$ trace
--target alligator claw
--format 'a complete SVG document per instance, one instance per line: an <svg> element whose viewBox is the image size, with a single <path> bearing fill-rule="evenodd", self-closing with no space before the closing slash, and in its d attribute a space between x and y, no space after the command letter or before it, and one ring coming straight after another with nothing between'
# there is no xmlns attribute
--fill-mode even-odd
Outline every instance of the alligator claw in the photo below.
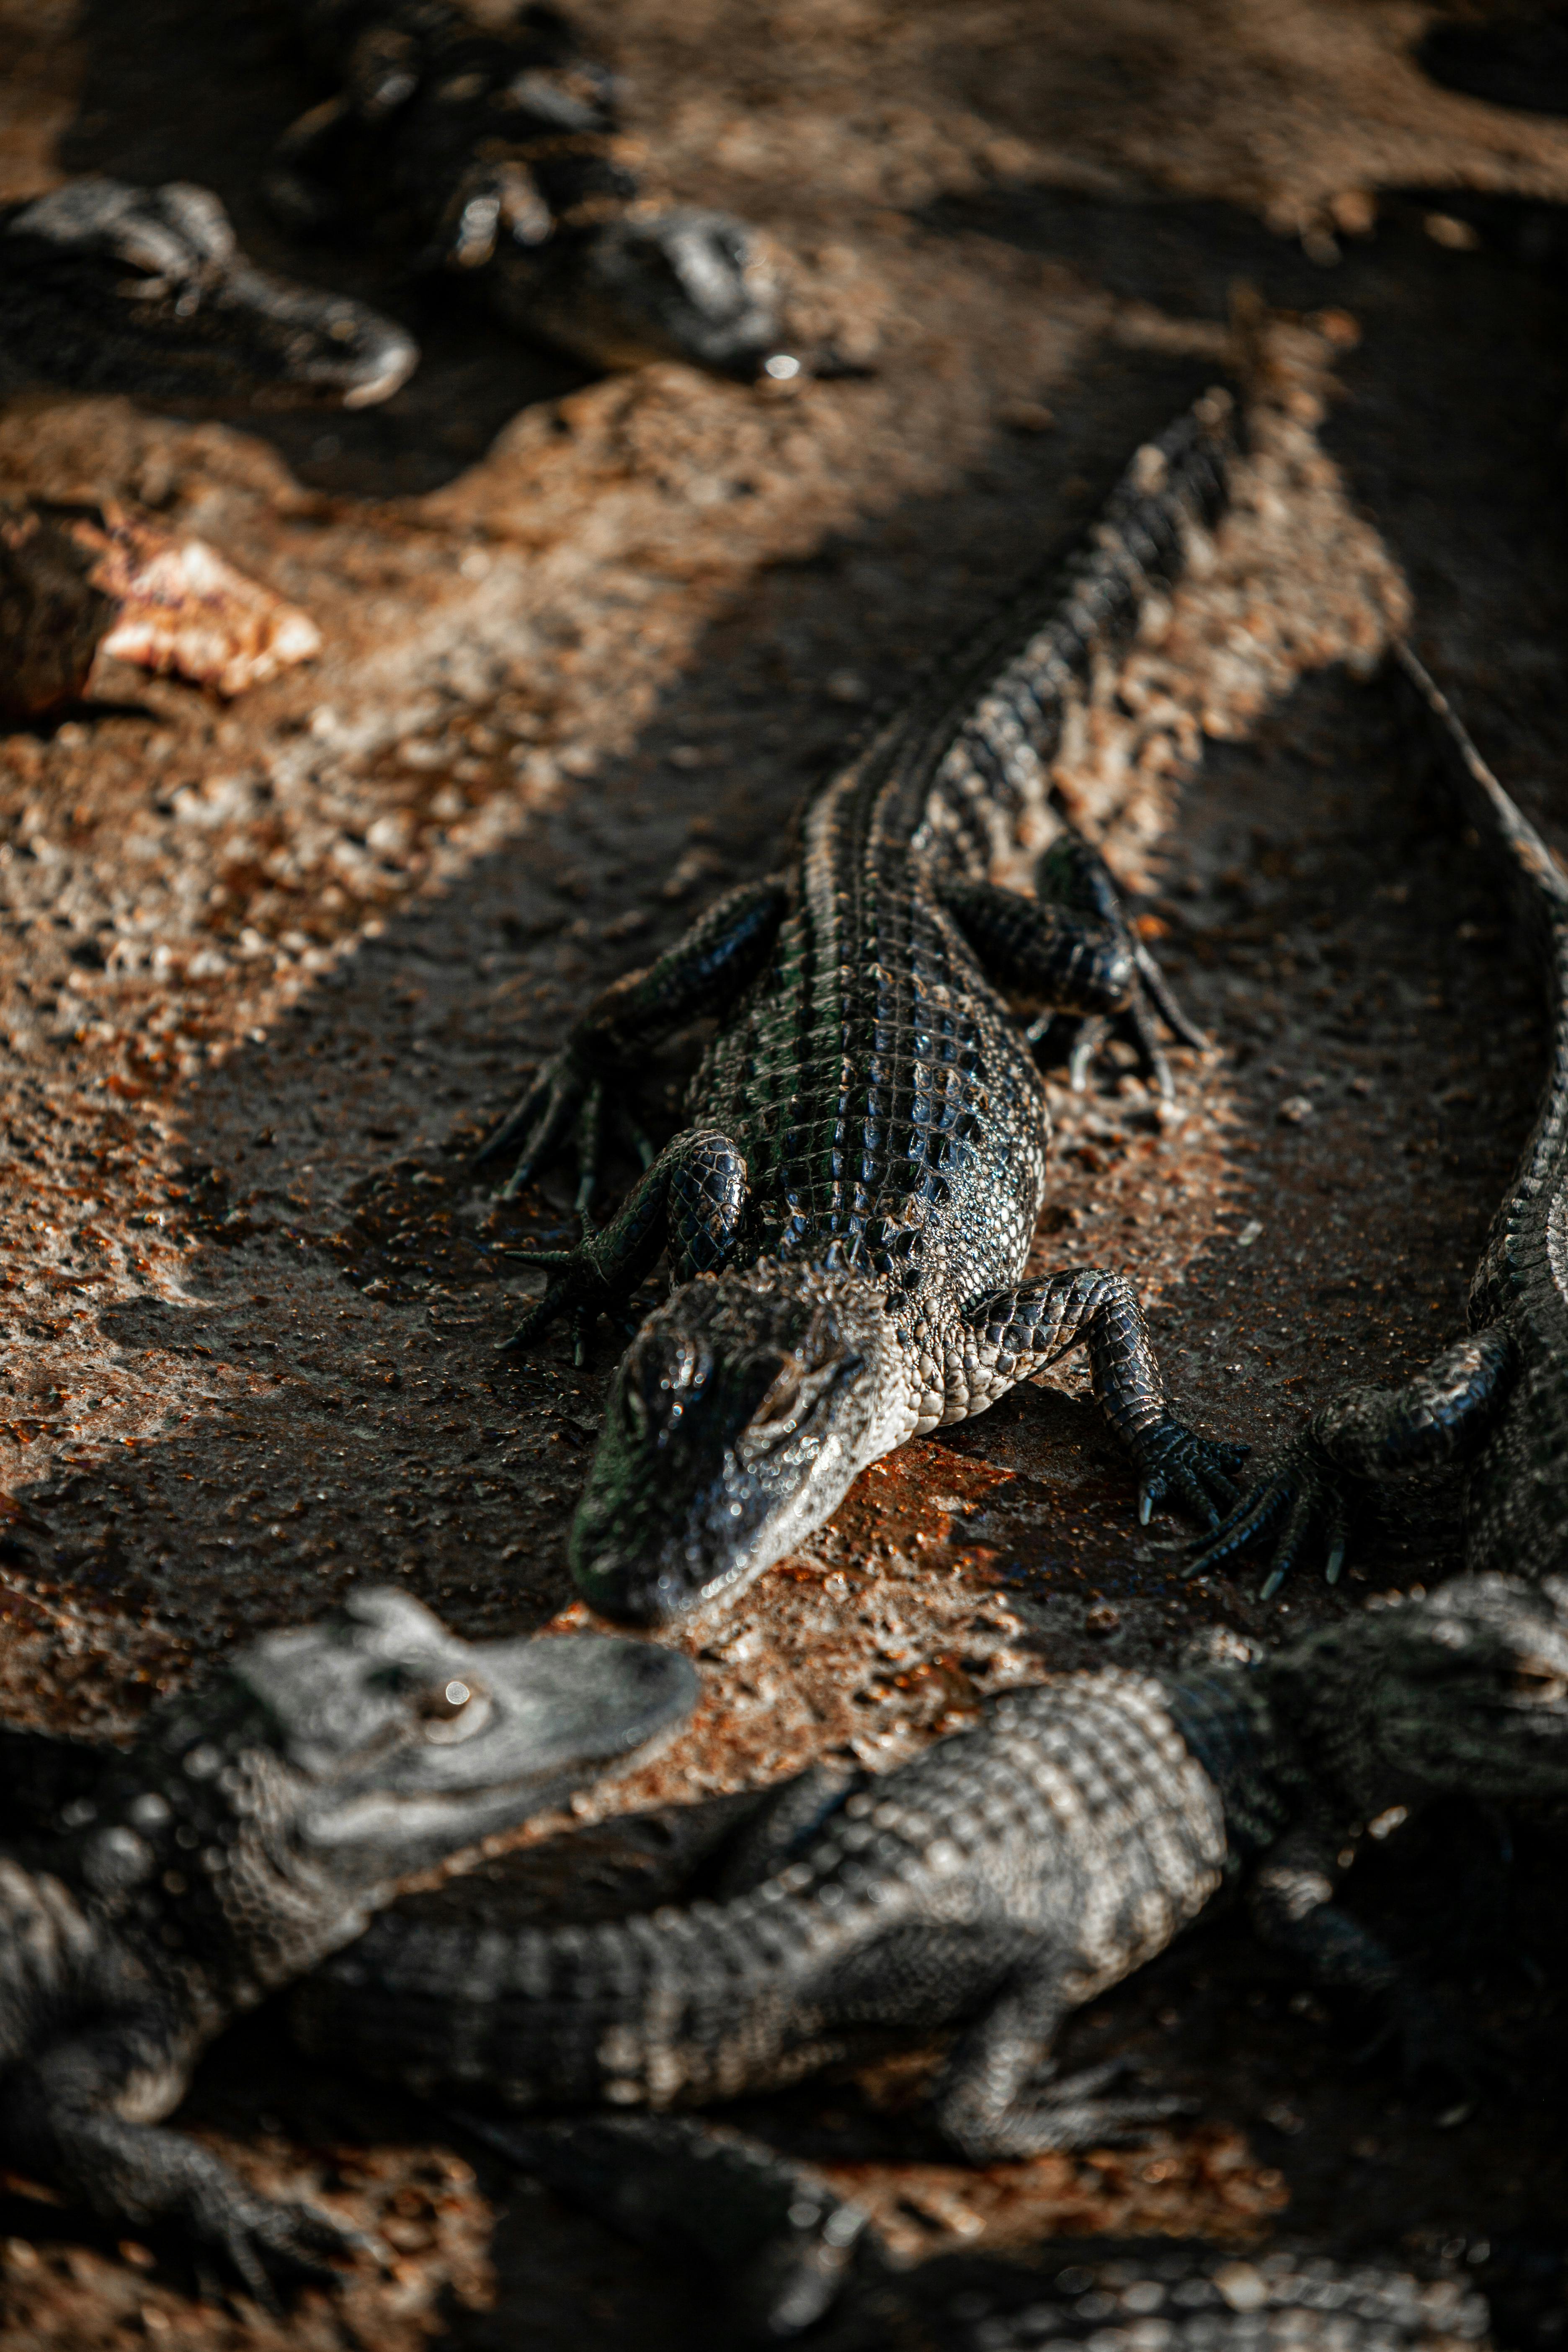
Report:
<svg viewBox="0 0 1568 2352"><path fill-rule="evenodd" d="M586 1227L599 1188L610 1134L623 1136L646 1171L657 1156L657 1148L627 1108L611 1097L604 1079L589 1073L569 1045L544 1065L524 1093L472 1157L469 1167L476 1170L499 1158L516 1153L511 1172L495 1196L500 1203L510 1202L570 1150L579 1170L574 1210Z"/></svg>
<svg viewBox="0 0 1568 2352"><path fill-rule="evenodd" d="M256 2194L216 2161L195 2167L180 2206L195 2243L195 2263L201 2279L212 2277L216 2266L268 2315L282 2317L279 2282L318 2283L335 2280L344 2258L378 2251L371 2239L319 2210L300 2204L277 2204Z"/></svg>
<svg viewBox="0 0 1568 2352"><path fill-rule="evenodd" d="M1239 1496L1232 1474L1239 1468L1249 1449L1239 1444L1205 1439L1171 1417L1141 1433L1136 1442L1140 1471L1139 1514L1141 1525L1148 1525L1156 1506L1170 1497L1179 1500L1213 1531L1220 1528L1222 1512L1235 1509Z"/></svg>
<svg viewBox="0 0 1568 2352"><path fill-rule="evenodd" d="M1295 1438L1263 1478L1236 1503L1221 1524L1214 1526L1184 1572L1192 1578L1219 1568L1277 1529L1268 1571L1258 1596L1263 1601L1273 1598L1320 1536L1324 1545L1326 1581L1338 1582L1348 1548L1346 1512L1339 1474L1310 1431Z"/></svg>
<svg viewBox="0 0 1568 2352"><path fill-rule="evenodd" d="M1056 2076L1049 2067L1016 2097L1000 2118L967 2131L955 2115L945 2126L974 2161L986 2162L1052 2152L1068 2153L1094 2147L1134 2145L1146 2138L1152 2127L1192 2108L1191 2102L1171 2093L1131 2089L1121 2096L1105 2096L1108 2087L1136 2071L1125 2059L1113 2059L1068 2076Z"/></svg>
<svg viewBox="0 0 1568 2352"><path fill-rule="evenodd" d="M523 1267L543 1270L548 1276L546 1293L531 1306L513 1332L499 1344L497 1352L509 1353L525 1349L543 1329L564 1315L571 1316L574 1362L581 1366L594 1322L613 1302L595 1264L590 1243L567 1251L510 1250L504 1255Z"/></svg>
<svg viewBox="0 0 1568 2352"><path fill-rule="evenodd" d="M1117 1036L1134 1046L1142 1074L1165 1102L1174 1098L1174 1080L1157 1027L1161 1020L1182 1043L1205 1050L1208 1038L1185 1014L1150 951L1128 931L1125 941L1137 972L1128 1003L1118 1013L1108 1015L1041 1014L1025 1033L1045 1063L1065 1059L1068 1087L1075 1094L1086 1091L1091 1066L1111 1039Z"/></svg>

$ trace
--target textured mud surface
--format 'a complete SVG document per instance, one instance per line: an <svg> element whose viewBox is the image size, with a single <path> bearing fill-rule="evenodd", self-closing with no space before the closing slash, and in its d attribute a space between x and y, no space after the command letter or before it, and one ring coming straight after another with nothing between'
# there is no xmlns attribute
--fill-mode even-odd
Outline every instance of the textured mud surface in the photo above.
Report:
<svg viewBox="0 0 1568 2352"><path fill-rule="evenodd" d="M1177 1391L1196 1421L1265 1445L1347 1379L1391 1379L1459 1328L1468 1267L1531 1117L1543 1046L1533 987L1467 844L1406 777L1372 664L1409 584L1418 639L1529 811L1564 845L1563 303L1554 260L1568 131L1430 90L1404 59L1416 8L1104 5L1043 30L1038 11L630 5L613 18L653 166L684 194L746 211L776 236L803 314L855 337L876 373L774 397L663 369L596 385L385 277L374 256L288 248L256 211L253 178L273 132L314 95L270 6L11 6L0 102L0 188L21 192L85 167L216 184L258 258L371 297L416 326L427 364L389 407L352 420L172 420L110 401L34 400L0 412L0 492L133 499L304 607L324 633L321 660L232 704L110 665L66 725L0 738L0 1097L6 1187L0 1701L16 1720L112 1735L203 1657L371 1576L401 1580L468 1632L548 1624L569 1602L563 1548L611 1356L495 1358L529 1286L503 1248L567 1234L563 1181L496 1219L463 1171L472 1140L594 989L672 937L712 889L767 868L798 794L863 712L1086 518L1130 450L1221 368L1233 281L1320 321L1311 349L1340 378L1325 420L1279 415L1208 564L1101 694L1063 765L1062 790L1142 893L1140 913L1216 1050L1179 1056L1178 1115L1163 1118L1130 1073L1067 1097L1038 1261L1121 1264L1144 1286ZM1441 2131L1348 2013L1320 2009L1221 1916L1074 2026L1069 2057L1123 2051L1194 2100L1194 2118L1143 2148L969 2173L948 2163L917 2108L925 2056L745 2115L872 2201L902 2257L1083 2230L1291 2231L1337 2251L1525 2231L1563 2208L1559 1869L1524 1831L1510 1871L1488 1824L1458 1812L1376 1853L1356 1897L1477 2010L1530 2086ZM1451 1499L1389 1507L1365 1532L1337 1601L1310 1580L1260 1609L1258 1579L1184 1583L1175 1522L1139 1530L1123 1471L1071 1380L909 1448L864 1479L813 1549L688 1634L708 1684L693 1734L599 1812L722 1794L836 1748L889 1764L1005 1682L1105 1658L1169 1661L1203 1627L1260 1633L1454 1567ZM195 2297L177 2266L9 2183L0 2214L6 2343L27 2347L713 2342L710 2304L405 2104L305 2067L267 2011L214 2052L184 2115L259 2183L313 2194L380 2233L389 2256L278 2324ZM514 1906L561 1895L559 1844L540 1837L418 1901ZM669 1116L681 1055L647 1082Z"/></svg>

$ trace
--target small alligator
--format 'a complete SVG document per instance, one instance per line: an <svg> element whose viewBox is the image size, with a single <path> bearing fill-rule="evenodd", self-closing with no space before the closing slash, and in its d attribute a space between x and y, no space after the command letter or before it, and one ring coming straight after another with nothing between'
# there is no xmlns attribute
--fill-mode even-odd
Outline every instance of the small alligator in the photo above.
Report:
<svg viewBox="0 0 1568 2352"><path fill-rule="evenodd" d="M832 2352L1020 2352L1043 2345L1066 2352L1092 2339L1095 2352L1456 2352L1488 2336L1488 2302L1470 2282L1449 2274L1423 2280L1380 2259L1349 2264L1319 2255L1147 2240L1054 2240L1019 2262L984 2252L936 2255L910 2269L890 2263L867 2209L839 2195L822 2175L747 2135L693 2117L670 2115L586 2116L547 2121L460 2113L454 2119L511 2163L700 2282L707 2307L721 2306L727 2344L775 2344L813 2327L833 2305Z"/></svg>
<svg viewBox="0 0 1568 2352"><path fill-rule="evenodd" d="M1489 2316L1486 2298L1461 2277L1421 2278L1384 2260L1342 2262L1310 2253L1186 2245L1152 2241L1054 2242L1026 2263L963 2255L921 2270L921 2308L940 2314L936 2341L943 2352L1025 2352L1092 2343L1096 2352L1449 2352L1487 2340Z"/></svg>
<svg viewBox="0 0 1568 2352"><path fill-rule="evenodd" d="M179 2224L265 2298L270 2272L309 2271L346 2242L325 2214L267 2202L193 2140L157 2123L179 2103L201 2050L228 2021L353 1937L408 1877L538 1811L681 1721L693 1705L698 1676L684 1658L643 1643L593 1635L465 1644L404 1592L372 1590L316 1627L268 1634L237 1653L213 1685L160 1704L124 1754L17 1731L0 1731L5 1829L0 1850L0 2161L133 2225Z"/></svg>
<svg viewBox="0 0 1568 2352"><path fill-rule="evenodd" d="M418 349L403 329L355 300L289 282L256 269L240 251L223 205L210 190L179 182L143 189L108 177L79 178L39 198L0 207L0 389L41 382L79 391L124 393L178 404L280 406L320 403L356 409L386 399L405 382L417 362Z"/></svg>
<svg viewBox="0 0 1568 2352"><path fill-rule="evenodd" d="M489 14L485 23L453 0L296 0L296 11L314 57L341 78L340 93L308 112L283 138L265 185L278 216L294 230L321 233L354 221L405 251L418 269L448 271L476 292L505 324L612 369L673 358L746 377L797 374L799 362L779 350L774 289L752 231L730 215L647 201L619 151L616 80L553 7L529 5Z"/></svg>
<svg viewBox="0 0 1568 2352"><path fill-rule="evenodd" d="M1320 1981L1383 2000L1403 2037L1406 2065L1470 2070L1461 2034L1371 1932L1336 1906L1336 1884L1367 1822L1456 1790L1502 1802L1568 1794L1568 1582L1472 1579L1306 1633L1263 1661L1156 1676L1102 1670L997 1696L978 1722L882 1778L839 1775L822 1765L789 1781L744 1824L717 1899L595 1926L496 1927L388 1914L300 1990L297 2016L308 2046L429 2094L534 2106L665 2109L779 2086L895 2042L961 2028L934 2095L935 2121L961 2154L979 2163L1081 2147L1131 2131L1174 2103L1131 2092L1103 2095L1114 2066L1054 2077L1052 2045L1067 2016L1165 1948L1231 1874L1247 1865L1255 1925Z"/></svg>
<svg viewBox="0 0 1568 2352"><path fill-rule="evenodd" d="M1324 1404L1201 1549L1190 1572L1205 1573L1279 1528L1263 1598L1269 1598L1314 1542L1323 1543L1330 1582L1343 1564L1355 1483L1466 1465L1465 1557L1467 1570L1538 1576L1568 1564L1568 883L1549 849L1487 766L1452 709L1407 646L1397 646L1393 656L1399 687L1463 814L1501 866L1546 976L1552 1035L1551 1072L1533 1130L1508 1193L1495 1216L1468 1294L1468 1333L1399 1389L1356 1388Z"/></svg>
<svg viewBox="0 0 1568 2352"><path fill-rule="evenodd" d="M1139 1473L1142 1517L1168 1494L1215 1525L1244 1450L1199 1438L1173 1416L1132 1286L1121 1273L1088 1268L1023 1279L1045 1191L1049 1118L1030 1042L1003 999L1091 1017L1075 1065L1114 1024L1165 1094L1172 1086L1154 1017L1200 1045L1145 947L1131 932L1108 868L1065 826L1038 864L1033 900L986 878L1023 827L1046 824L1049 766L1067 710L1095 661L1135 624L1150 587L1181 570L1190 529L1215 517L1226 492L1228 399L1216 393L1136 456L1084 551L925 686L807 801L790 870L731 892L650 967L614 983L589 1010L479 1156L517 1152L508 1198L576 1141L582 1212L593 1199L607 1112L655 1043L707 1013L720 1024L688 1098L688 1127L650 1166L616 1218L569 1253L529 1255L552 1279L511 1345L570 1313L581 1338L595 1314L618 1307L668 1247L674 1295L644 1323L619 1368L571 1544L577 1583L597 1611L653 1622L748 1582L820 1526L864 1467L912 1435L966 1417L1086 1343L1095 1393Z"/></svg>

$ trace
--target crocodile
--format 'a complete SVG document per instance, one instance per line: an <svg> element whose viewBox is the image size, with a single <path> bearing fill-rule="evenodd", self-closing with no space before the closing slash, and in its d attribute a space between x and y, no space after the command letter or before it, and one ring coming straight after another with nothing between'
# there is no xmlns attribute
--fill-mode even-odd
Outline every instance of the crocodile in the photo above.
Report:
<svg viewBox="0 0 1568 2352"><path fill-rule="evenodd" d="M221 201L207 188L178 182L147 189L108 177L89 175L27 201L0 205L0 389L39 383L83 392L127 393L145 399L211 408L321 404L357 409L390 398L418 363L418 347L402 328L358 301L260 272L243 255Z"/></svg>
<svg viewBox="0 0 1568 2352"><path fill-rule="evenodd" d="M1453 709L1407 644L1393 648L1393 675L1411 724L1411 741L1429 751L1460 810L1499 866L1546 979L1552 1036L1551 1066L1533 1129L1509 1190L1494 1217L1469 1288L1467 1333L1399 1388L1356 1387L1321 1405L1199 1550L1188 1572L1203 1575L1273 1534L1272 1559L1262 1594L1268 1599L1312 1548L1322 1546L1328 1580L1337 1581L1346 1554L1357 1486L1462 1465L1465 1473L1464 1561L1468 1571L1541 1576L1568 1564L1568 883L1549 848L1488 767Z"/></svg>
<svg viewBox="0 0 1568 2352"><path fill-rule="evenodd" d="M1115 2066L1059 2076L1052 2045L1067 2016L1162 1950L1229 1877L1245 1877L1255 1927L1319 1982L1378 2000L1412 2070L1479 2076L1460 2025L1334 1897L1366 1825L1456 1790L1500 1802L1556 1800L1568 1789L1568 1581L1471 1578L1316 1629L1251 1664L1226 1662L1163 1675L1108 1668L1010 1691L987 1701L977 1722L883 1776L850 1776L824 1762L788 1781L742 1825L712 1897L595 1926L517 1926L388 1913L299 1989L295 2016L307 2046L428 2095L528 2108L665 2110L780 2087L821 2068L959 2029L932 2095L933 2121L961 2156L979 2163L1079 2148L1131 2133L1176 2103L1142 2088L1111 2089Z"/></svg>
<svg viewBox="0 0 1568 2352"><path fill-rule="evenodd" d="M698 1676L687 1660L643 1643L592 1634L466 1644L402 1591L364 1590L316 1626L268 1633L237 1651L205 1686L160 1702L124 1753L15 1729L0 1731L5 1822L0 1850L0 2162L137 2228L162 2223L188 2231L204 2261L224 2262L251 2292L267 2299L273 2277L318 2268L348 2242L325 2214L260 2199L213 2155L160 2121L178 2105L200 2051L231 2020L353 1937L409 1877L530 1816L674 1727L691 1710Z"/></svg>
<svg viewBox="0 0 1568 2352"><path fill-rule="evenodd" d="M1085 548L1026 592L992 630L923 683L806 802L789 869L729 893L647 969L616 981L586 1012L478 1156L515 1155L507 1198L575 1146L585 1219L612 1119L651 1045L701 1016L717 1015L717 1032L687 1097L687 1127L659 1155L633 1129L646 1170L617 1214L567 1252L528 1254L549 1284L508 1345L524 1347L555 1317L571 1315L581 1344L595 1315L619 1307L668 1247L673 1293L639 1328L616 1373L570 1547L579 1589L606 1616L651 1623L742 1588L823 1523L861 1469L912 1435L967 1417L1085 1344L1095 1394L1139 1474L1142 1519L1168 1495L1215 1526L1245 1450L1196 1436L1173 1415L1132 1286L1121 1272L1089 1267L1024 1279L1046 1185L1049 1118L1032 1045L1056 1014L1080 1017L1074 1071L1112 1034L1131 1045L1162 1095L1173 1086L1156 1021L1199 1046L1097 852L1065 822L1038 859L1032 898L987 878L1020 831L1048 825L1048 771L1066 714L1094 665L1135 625L1151 587L1180 572L1191 534L1223 507L1231 446L1228 394L1213 393L1135 456ZM1046 1011L1022 1029L1006 1003Z"/></svg>
<svg viewBox="0 0 1568 2352"><path fill-rule="evenodd" d="M642 194L619 135L619 84L555 8L531 5L478 16L451 0L297 0L296 14L313 57L340 79L337 93L309 111L283 136L263 187L276 215L297 234L363 226L426 273L445 272L474 292L504 325L612 370L669 358L749 378L796 376L801 363L779 347L775 286L752 229L723 212L655 202Z"/></svg>

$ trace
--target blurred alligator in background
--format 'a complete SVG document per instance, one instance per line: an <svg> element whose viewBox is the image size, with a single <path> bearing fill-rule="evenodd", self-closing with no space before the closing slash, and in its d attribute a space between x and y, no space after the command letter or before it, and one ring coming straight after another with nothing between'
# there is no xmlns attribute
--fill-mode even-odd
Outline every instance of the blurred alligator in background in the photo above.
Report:
<svg viewBox="0 0 1568 2352"><path fill-rule="evenodd" d="M1473 2276L1454 2275L1451 2256L1438 2275L1425 2278L1382 2257L1349 2263L1280 2249L1148 2240L1049 2239L1020 2259L971 2251L892 2263L865 2208L838 2194L824 2175L746 2135L679 2116L582 2116L547 2123L463 2113L458 2118L485 2145L662 2259L691 2273L709 2305L721 2300L727 2345L775 2344L800 2335L837 2304L831 2326L812 2337L826 2352L1068 2352L1091 2342L1095 2352L1455 2352L1487 2340L1489 2308ZM1562 2271L1543 2247L1547 2292ZM1534 2352L1534 2346L1506 2336L1511 2352Z"/></svg>
<svg viewBox="0 0 1568 2352"><path fill-rule="evenodd" d="M1114 1025L1125 1033L1163 1095L1172 1089L1155 1018L1201 1045L1126 919L1110 870L1049 806L1049 769L1068 715L1097 661L1135 627L1147 595L1183 569L1189 535L1217 516L1227 496L1230 403L1217 392L1138 453L1082 551L1026 593L963 656L939 667L806 803L790 868L730 894L648 969L615 982L588 1011L479 1156L516 1153L509 1196L576 1143L582 1211L591 1203L607 1116L656 1043L706 1014L720 1024L687 1099L688 1127L650 1166L616 1218L568 1253L528 1255L551 1281L511 1344L568 1313L581 1336L599 1312L618 1310L668 1246L675 1289L639 1330L616 1375L571 1547L576 1582L596 1610L630 1622L657 1622L745 1584L822 1525L863 1468L911 1436L975 1413L1084 1343L1096 1395L1139 1475L1142 1517L1168 1494L1215 1526L1245 1450L1197 1437L1173 1415L1132 1286L1120 1272L1086 1267L1024 1279L1045 1193L1050 1120L1030 1042L1055 1013L1085 1016L1074 1071ZM993 862L1056 823L1030 898L988 880ZM1026 1031L1006 1001L1047 1013Z"/></svg>
<svg viewBox="0 0 1568 2352"><path fill-rule="evenodd" d="M159 1703L128 1752L0 1729L0 2160L128 2224L181 2226L265 2300L271 2273L310 2272L353 2242L324 2213L268 2203L195 2141L158 2124L180 2101L200 2051L233 2018L355 1937L407 1878L549 1806L683 1721L694 1703L699 1676L685 1658L644 1643L595 1634L466 1644L407 1594L388 1590L362 1592L319 1626L268 1634L237 1652L205 1687Z"/></svg>
<svg viewBox="0 0 1568 2352"><path fill-rule="evenodd" d="M88 176L34 199L0 207L0 393L37 382L84 392L120 393L172 405L213 408L328 404L355 409L385 400L401 386L417 363L418 348L403 329L354 299L291 283L254 268L240 250L222 204L208 189L179 182L144 189L110 178Z"/></svg>
<svg viewBox="0 0 1568 2352"><path fill-rule="evenodd" d="M1355 1388L1323 1405L1201 1549L1189 1572L1201 1574L1274 1533L1268 1599L1312 1545L1323 1546L1329 1581L1336 1580L1345 1554L1355 1486L1457 1465L1466 1465L1465 1559L1468 1570L1538 1576L1568 1567L1568 881L1550 849L1492 774L1449 705L1408 646L1398 644L1390 656L1415 747L1426 752L1508 885L1520 938L1534 950L1545 982L1552 1037L1551 1068L1535 1125L1509 1192L1495 1215L1468 1295L1468 1333L1399 1389Z"/></svg>
<svg viewBox="0 0 1568 2352"><path fill-rule="evenodd" d="M1568 1581L1534 1588L1495 1577L1457 1580L1434 1596L1374 1609L1304 1635L1258 1663L1149 1676L1110 1668L1009 1692L985 1704L980 1721L880 1777L819 1765L777 1787L741 1824L713 1881L714 1897L595 1924L548 1927L389 1914L300 1989L295 2015L308 2047L418 2091L525 2108L652 2110L723 2101L960 2028L933 2090L934 2120L961 2155L979 2164L1100 2145L1173 2110L1171 2098L1109 2089L1118 2063L1060 2076L1053 2046L1071 2012L1164 1949L1224 1883L1245 1871L1255 1926L1316 1982L1382 2003L1410 2071L1434 2066L1468 2080L1476 2066L1465 2030L1334 1897L1369 1822L1458 1790L1494 1802L1558 1801L1568 1793ZM601 2137L577 2157L614 2179L637 2154ZM825 2200L809 2229L833 2222Z"/></svg>
<svg viewBox="0 0 1568 2352"><path fill-rule="evenodd" d="M776 293L752 230L727 214L649 201L620 153L617 82L555 8L527 5L481 21L451 0L294 0L295 12L314 60L341 79L339 93L311 110L284 136L265 187L279 219L297 232L329 233L352 226L405 251L416 268L447 271L467 284L505 324L608 368L668 358L744 377L797 374L799 362L777 350Z"/></svg>

